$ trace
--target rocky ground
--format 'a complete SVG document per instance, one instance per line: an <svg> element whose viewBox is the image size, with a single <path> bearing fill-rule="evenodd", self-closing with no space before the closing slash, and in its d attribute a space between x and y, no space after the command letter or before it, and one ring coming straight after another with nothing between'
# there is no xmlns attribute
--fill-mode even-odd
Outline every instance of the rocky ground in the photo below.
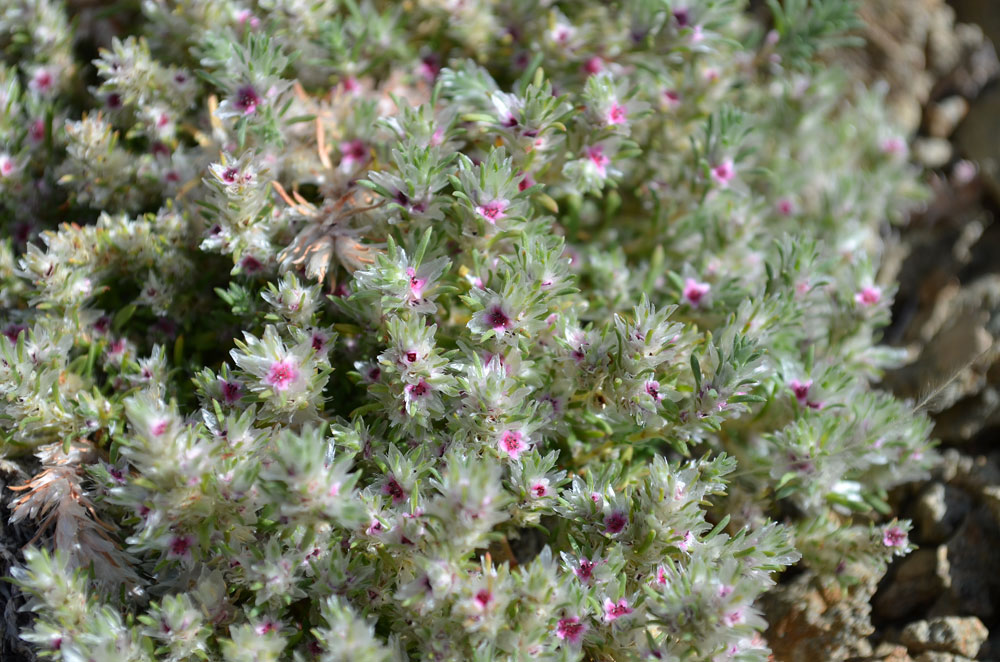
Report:
<svg viewBox="0 0 1000 662"><path fill-rule="evenodd" d="M864 0L869 47L843 56L868 80L883 79L891 85L890 100L898 118L912 134L911 156L927 168L933 196L923 209L916 210L886 260L880 280L901 282L885 342L906 349L913 361L886 376L885 386L918 403L933 415L944 461L927 482L905 486L892 495L898 513L915 521L913 538L921 549L893 565L886 576L843 591L824 590L808 575L796 577L768 602L769 640L777 660L788 662L828 660L903 662L961 662L965 660L1000 660L1000 444L1000 247L1000 67L993 44L1000 44L1000 2L990 0Z"/></svg>

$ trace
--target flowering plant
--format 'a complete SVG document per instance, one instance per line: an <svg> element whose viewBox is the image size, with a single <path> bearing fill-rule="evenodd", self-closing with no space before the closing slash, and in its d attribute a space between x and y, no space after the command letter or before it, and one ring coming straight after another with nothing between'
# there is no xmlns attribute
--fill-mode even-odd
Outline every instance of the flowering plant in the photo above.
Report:
<svg viewBox="0 0 1000 662"><path fill-rule="evenodd" d="M99 85L77 86L74 37L102 40L113 27L99 13L47 0L13 0L1 13L0 211L15 230L0 243L0 454L27 474L11 503L13 524L36 522L40 531L11 573L36 617L22 634L35 652L60 660L396 660L585 659L766 660L765 621L754 602L797 562L833 582L856 581L850 560L878 567L909 550L908 522L887 521L886 489L924 474L934 461L927 418L872 385L899 354L873 343L888 318L893 286L877 279L883 227L921 193L913 171L885 141L894 135L877 90L861 89L814 58L854 25L846 0L769 1L770 18L747 14L740 0L627 0L615 3L478 0L469 2L144 2L128 33L110 39L92 63Z"/></svg>

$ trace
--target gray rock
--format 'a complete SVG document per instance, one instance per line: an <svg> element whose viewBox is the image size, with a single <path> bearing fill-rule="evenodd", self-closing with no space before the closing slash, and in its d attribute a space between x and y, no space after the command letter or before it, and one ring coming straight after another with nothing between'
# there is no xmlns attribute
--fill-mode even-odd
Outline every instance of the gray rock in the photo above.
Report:
<svg viewBox="0 0 1000 662"><path fill-rule="evenodd" d="M948 653L928 651L923 653L913 660L916 662L974 662L969 658L959 655Z"/></svg>
<svg viewBox="0 0 1000 662"><path fill-rule="evenodd" d="M951 96L930 105L927 110L927 128L930 135L937 138L946 138L950 136L969 110L969 103L962 96Z"/></svg>
<svg viewBox="0 0 1000 662"><path fill-rule="evenodd" d="M978 654L980 648L990 634L987 629L977 617L966 617L950 616L918 621L905 626L901 636L901 642L912 652L934 652L958 654L973 658Z"/></svg>
<svg viewBox="0 0 1000 662"><path fill-rule="evenodd" d="M913 148L915 157L920 163L929 168L940 168L944 166L951 160L952 152L952 145L947 139L931 137L917 139L914 143Z"/></svg>
<svg viewBox="0 0 1000 662"><path fill-rule="evenodd" d="M938 544L946 542L952 535L970 510L972 505L972 498L962 490L936 481L927 486L918 498L914 510L918 541L927 544Z"/></svg>
<svg viewBox="0 0 1000 662"><path fill-rule="evenodd" d="M935 548L923 548L917 550L901 561L897 571L888 584L880 589L874 599L874 612L881 620L894 621L906 618L934 604L948 589L950 580L946 546Z"/></svg>

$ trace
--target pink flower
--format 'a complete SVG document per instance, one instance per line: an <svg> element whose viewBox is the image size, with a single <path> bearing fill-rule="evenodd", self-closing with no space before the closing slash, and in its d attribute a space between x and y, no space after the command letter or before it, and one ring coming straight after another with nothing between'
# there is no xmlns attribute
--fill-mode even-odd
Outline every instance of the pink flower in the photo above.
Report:
<svg viewBox="0 0 1000 662"><path fill-rule="evenodd" d="M876 286L866 286L856 293L854 298L857 304L864 306L871 306L877 304L881 298L881 289Z"/></svg>
<svg viewBox="0 0 1000 662"><path fill-rule="evenodd" d="M536 185L536 181L532 177L530 173L524 173L523 178L519 181L518 186L519 191L523 191L531 187Z"/></svg>
<svg viewBox="0 0 1000 662"><path fill-rule="evenodd" d="M341 154L341 159L340 168L345 171L349 170L360 164L367 162L369 157L369 150L366 144L360 139L354 139L340 143L339 147Z"/></svg>
<svg viewBox="0 0 1000 662"><path fill-rule="evenodd" d="M670 109L674 109L680 106L681 102L680 94L676 90L670 89L663 91L662 95L664 104Z"/></svg>
<svg viewBox="0 0 1000 662"><path fill-rule="evenodd" d="M735 175L734 164L731 159L727 159L712 168L711 172L712 178L721 186L726 188Z"/></svg>
<svg viewBox="0 0 1000 662"><path fill-rule="evenodd" d="M474 597L474 601L480 610L486 610L489 605L493 602L494 598L492 592L487 589L482 589L478 591Z"/></svg>
<svg viewBox="0 0 1000 662"><path fill-rule="evenodd" d="M510 327L512 323L508 315L499 304L494 304L488 311L486 315L487 322L494 331L501 333Z"/></svg>
<svg viewBox="0 0 1000 662"><path fill-rule="evenodd" d="M39 143L44 139L46 127L44 120L40 119L36 119L30 123L28 135L32 142Z"/></svg>
<svg viewBox="0 0 1000 662"><path fill-rule="evenodd" d="M499 447L501 451L505 453L512 459L517 460L521 454L528 449L528 445L524 439L523 435L520 431L512 430L507 430L502 433L499 442Z"/></svg>
<svg viewBox="0 0 1000 662"><path fill-rule="evenodd" d="M35 72L29 84L30 89L40 94L47 94L52 88L54 82L54 78L51 72L47 69L43 68L39 68Z"/></svg>
<svg viewBox="0 0 1000 662"><path fill-rule="evenodd" d="M625 107L616 102L613 102L606 115L605 120L608 125L611 126L623 124L626 120L627 116L627 112Z"/></svg>
<svg viewBox="0 0 1000 662"><path fill-rule="evenodd" d="M612 601L609 597L604 599L604 618L605 622L609 623L626 616L630 615L634 610L629 604L627 598L622 598L616 602Z"/></svg>
<svg viewBox="0 0 1000 662"><path fill-rule="evenodd" d="M627 513L621 510L614 510L604 517L603 522L605 526L606 533L612 535L616 535L620 533L627 527L629 520Z"/></svg>
<svg viewBox="0 0 1000 662"><path fill-rule="evenodd" d="M11 176L14 172L16 168L16 165L13 159L9 154L4 153L0 155L0 176L5 178Z"/></svg>
<svg viewBox="0 0 1000 662"><path fill-rule="evenodd" d="M659 391L660 386L659 381L651 380L646 382L645 386L645 390L647 394L651 396L654 400L658 402L662 400L663 398L662 394Z"/></svg>
<svg viewBox="0 0 1000 662"><path fill-rule="evenodd" d="M602 58L595 55L586 60L582 67L584 72L589 76L601 72L604 68L604 64Z"/></svg>
<svg viewBox="0 0 1000 662"><path fill-rule="evenodd" d="M242 9L236 12L235 17L239 24L244 27L248 26L253 29L257 29L260 25L260 19L253 15L251 11L247 9Z"/></svg>
<svg viewBox="0 0 1000 662"><path fill-rule="evenodd" d="M790 216L794 213L795 209L794 203L789 198L781 198L776 205L776 209L779 214L783 216Z"/></svg>
<svg viewBox="0 0 1000 662"><path fill-rule="evenodd" d="M802 404L806 404L808 399L809 392L813 382L810 380L803 382L793 379L789 384L790 387L795 395L796 399Z"/></svg>
<svg viewBox="0 0 1000 662"><path fill-rule="evenodd" d="M237 89L233 103L234 107L243 112L244 115L253 115L257 107L261 102L261 98L252 85L246 85Z"/></svg>
<svg viewBox="0 0 1000 662"><path fill-rule="evenodd" d="M691 531L686 531L684 535L681 540L676 543L676 547L683 551L689 551L691 547L695 541L694 537Z"/></svg>
<svg viewBox="0 0 1000 662"><path fill-rule="evenodd" d="M597 564L586 558L581 558L579 561L579 566L574 570L574 574L579 578L581 582L588 583L592 580L594 567L595 568Z"/></svg>
<svg viewBox="0 0 1000 662"><path fill-rule="evenodd" d="M534 498L542 498L551 494L551 491L549 487L549 483L547 479L541 479L533 484L530 489L530 492Z"/></svg>
<svg viewBox="0 0 1000 662"><path fill-rule="evenodd" d="M887 528L884 532L882 540L884 545L887 547L905 547L908 538L907 533L897 526Z"/></svg>
<svg viewBox="0 0 1000 662"><path fill-rule="evenodd" d="M497 221L505 217L505 212L509 205L508 201L503 199L492 200L475 207L475 212L490 223L495 225Z"/></svg>
<svg viewBox="0 0 1000 662"><path fill-rule="evenodd" d="M726 626L732 627L745 621L742 608L723 614L722 621Z"/></svg>
<svg viewBox="0 0 1000 662"><path fill-rule="evenodd" d="M191 559L191 548L194 544L194 539L190 536L182 535L173 537L169 543L167 554L167 558L174 558Z"/></svg>
<svg viewBox="0 0 1000 662"><path fill-rule="evenodd" d="M262 636L272 632L277 632L280 628L279 624L270 620L266 620L255 626L255 631L258 635Z"/></svg>
<svg viewBox="0 0 1000 662"><path fill-rule="evenodd" d="M596 167L598 174L602 177L607 177L607 167L610 163L610 159L603 152L603 147L599 145L586 147L586 155Z"/></svg>
<svg viewBox="0 0 1000 662"><path fill-rule="evenodd" d="M287 358L272 364L267 375L263 380L265 384L272 387L278 391L285 391L299 376L298 364L292 358Z"/></svg>
<svg viewBox="0 0 1000 662"><path fill-rule="evenodd" d="M697 308L703 299L709 292L711 288L708 283L699 282L692 278L686 278L682 299L691 306Z"/></svg>
<svg viewBox="0 0 1000 662"><path fill-rule="evenodd" d="M386 483L382 488L382 493L391 497L394 505L402 501L406 498L406 492L400 484L394 477L390 476Z"/></svg>
<svg viewBox="0 0 1000 662"><path fill-rule="evenodd" d="M587 630L587 626L579 621L578 617L568 617L559 620L556 629L555 634L558 639L566 641L572 644L578 644Z"/></svg>
<svg viewBox="0 0 1000 662"><path fill-rule="evenodd" d="M165 433L169 426L169 420L165 419L160 419L162 420L157 421L150 426L150 430L151 434L155 437L159 437Z"/></svg>
<svg viewBox="0 0 1000 662"><path fill-rule="evenodd" d="M905 141L898 137L894 136L881 141L880 148L884 154L892 156L902 156L906 154L907 148Z"/></svg>
<svg viewBox="0 0 1000 662"><path fill-rule="evenodd" d="M664 566L659 566L656 571L655 579L655 583L661 585L666 585L668 581L668 577L666 569Z"/></svg>
<svg viewBox="0 0 1000 662"><path fill-rule="evenodd" d="M407 385L404 390L411 400L422 397L428 394L431 389L430 385L424 380L422 380L416 384Z"/></svg>

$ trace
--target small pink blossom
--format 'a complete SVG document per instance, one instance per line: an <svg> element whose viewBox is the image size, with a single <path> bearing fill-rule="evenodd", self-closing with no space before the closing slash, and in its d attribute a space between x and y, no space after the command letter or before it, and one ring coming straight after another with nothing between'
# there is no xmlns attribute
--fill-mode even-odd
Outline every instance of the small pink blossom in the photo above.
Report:
<svg viewBox="0 0 1000 662"><path fill-rule="evenodd" d="M264 266L257 258L252 255L245 255L240 262L241 267L244 273L250 274L258 272L262 270Z"/></svg>
<svg viewBox="0 0 1000 662"><path fill-rule="evenodd" d="M414 300L419 300L422 296L424 287L426 286L426 279L420 278L416 275L416 270L412 267L408 267L406 271L409 281L411 296Z"/></svg>
<svg viewBox="0 0 1000 662"><path fill-rule="evenodd" d="M895 136L884 139L880 144L880 148L884 154L892 156L904 156L907 152L907 147L906 143L902 138Z"/></svg>
<svg viewBox="0 0 1000 662"><path fill-rule="evenodd" d="M620 618L625 617L633 613L633 609L626 598L622 598L615 602L609 598L605 598L603 606L604 610L604 620L608 623L612 622Z"/></svg>
<svg viewBox="0 0 1000 662"><path fill-rule="evenodd" d="M369 157L369 149L365 143L359 139L355 139L340 143L339 147L341 154L340 169L346 171L353 169L356 165L361 165L367 162Z"/></svg>
<svg viewBox="0 0 1000 662"><path fill-rule="evenodd" d="M668 89L663 91L662 95L664 104L671 109L675 109L681 105L681 98L679 93L676 90Z"/></svg>
<svg viewBox="0 0 1000 662"><path fill-rule="evenodd" d="M381 523L378 519L373 518L366 529L366 535L373 536L383 531L383 527Z"/></svg>
<svg viewBox="0 0 1000 662"><path fill-rule="evenodd" d="M575 645L579 643L587 630L586 624L580 622L579 618L575 617L568 617L559 620L556 629L555 634L558 639L563 640Z"/></svg>
<svg viewBox="0 0 1000 662"><path fill-rule="evenodd" d="M431 389L430 385L424 380L422 380L416 384L410 384L406 386L404 390L410 397L412 399L420 398L428 394Z"/></svg>
<svg viewBox="0 0 1000 662"><path fill-rule="evenodd" d="M586 558L581 558L579 561L579 566L574 569L574 573L582 583L590 583L593 577L593 571L597 564Z"/></svg>
<svg viewBox="0 0 1000 662"><path fill-rule="evenodd" d="M546 479L542 479L537 481L531 486L530 491L531 495L535 498L542 498L550 495L551 491L549 485L549 481Z"/></svg>
<svg viewBox="0 0 1000 662"><path fill-rule="evenodd" d="M612 535L616 535L622 532L627 526L629 522L628 514L622 510L614 510L605 516L603 521L606 533Z"/></svg>
<svg viewBox="0 0 1000 662"><path fill-rule="evenodd" d="M256 30L260 25L260 19L254 15L249 9L241 9L236 12L235 17L237 21L241 26L246 27L248 26L252 29Z"/></svg>
<svg viewBox="0 0 1000 662"><path fill-rule="evenodd" d="M659 566L656 571L655 579L655 583L663 586L668 583L668 577L666 568L663 566Z"/></svg>
<svg viewBox="0 0 1000 662"><path fill-rule="evenodd" d="M880 288L876 286L866 286L856 293L854 298L856 303L866 307L875 305L880 301L882 292Z"/></svg>
<svg viewBox="0 0 1000 662"><path fill-rule="evenodd" d="M45 136L46 126L44 120L40 119L35 119L30 123L29 128L28 135L33 143L41 143Z"/></svg>
<svg viewBox="0 0 1000 662"><path fill-rule="evenodd" d="M742 609L737 609L723 615L722 622L729 627L731 627L743 623L745 619Z"/></svg>
<svg viewBox="0 0 1000 662"><path fill-rule="evenodd" d="M291 358L286 358L272 364L267 375L264 379L264 383L279 391L285 391L299 376L299 371L297 363Z"/></svg>
<svg viewBox="0 0 1000 662"><path fill-rule="evenodd" d="M0 176L5 178L11 176L15 171L16 165L13 159L9 154L4 153L0 155Z"/></svg>
<svg viewBox="0 0 1000 662"><path fill-rule="evenodd" d="M494 331L501 332L509 328L512 323L509 316L499 304L494 304L488 311L486 315L487 322Z"/></svg>
<svg viewBox="0 0 1000 662"><path fill-rule="evenodd" d="M610 126L620 125L626 122L627 116L626 108L617 102L613 102L605 117L606 124Z"/></svg>
<svg viewBox="0 0 1000 662"><path fill-rule="evenodd" d="M150 426L150 430L151 434L155 437L159 437L165 433L169 426L169 420L165 419L162 419L155 422Z"/></svg>
<svg viewBox="0 0 1000 662"><path fill-rule="evenodd" d="M241 111L245 115L251 115L255 113L257 107L262 101L254 87L250 85L245 85L237 89L233 103L234 107Z"/></svg>
<svg viewBox="0 0 1000 662"><path fill-rule="evenodd" d="M734 592L734 586L724 584L719 586L718 592L718 596L723 599L726 598Z"/></svg>
<svg viewBox="0 0 1000 662"><path fill-rule="evenodd" d="M517 460L521 454L528 449L528 445L524 439L523 435L520 431L512 430L508 430L503 432L500 438L499 445L500 450L505 453L512 459Z"/></svg>
<svg viewBox="0 0 1000 662"><path fill-rule="evenodd" d="M684 535L681 540L676 543L676 547L685 552L690 550L695 541L694 537L691 531L686 531Z"/></svg>
<svg viewBox="0 0 1000 662"><path fill-rule="evenodd" d="M391 497L393 504L395 505L406 499L406 492L398 481L393 477L391 475L382 488L382 493Z"/></svg>
<svg viewBox="0 0 1000 662"><path fill-rule="evenodd" d="M265 635L271 632L276 632L280 629L280 625L276 622L268 619L260 623L254 628L256 633L261 636Z"/></svg>
<svg viewBox="0 0 1000 662"><path fill-rule="evenodd" d="M37 93L45 95L52 89L54 82L54 78L51 72L45 68L40 68L35 71L29 84L29 88Z"/></svg>
<svg viewBox="0 0 1000 662"><path fill-rule="evenodd" d="M485 611L495 599L492 592L485 588L478 591L474 597L474 603L477 605L479 609Z"/></svg>
<svg viewBox="0 0 1000 662"><path fill-rule="evenodd" d="M886 529L883 534L882 542L887 547L896 547L900 548L905 547L908 539L907 533L897 526L893 526Z"/></svg>
<svg viewBox="0 0 1000 662"><path fill-rule="evenodd" d="M475 212L490 223L495 225L497 221L503 219L506 211L509 206L509 201L502 199L497 199L482 204L475 207Z"/></svg>
<svg viewBox="0 0 1000 662"><path fill-rule="evenodd" d="M711 288L708 283L699 282L692 278L686 278L682 297L683 301L696 308L698 307L704 298L709 292Z"/></svg>
<svg viewBox="0 0 1000 662"><path fill-rule="evenodd" d="M519 181L518 186L519 191L523 191L536 185L536 182L533 178L530 173L523 173L523 178Z"/></svg>
<svg viewBox="0 0 1000 662"><path fill-rule="evenodd" d="M780 198L776 204L776 211L781 215L786 217L790 216L794 213L795 209L794 203L788 198Z"/></svg>
<svg viewBox="0 0 1000 662"><path fill-rule="evenodd" d="M195 542L193 537L185 535L173 537L169 543L167 553L167 558L172 558L191 559L191 548Z"/></svg>
<svg viewBox="0 0 1000 662"><path fill-rule="evenodd" d="M582 67L583 70L588 76L596 74L600 72L604 69L604 63L601 57L595 55L585 61Z"/></svg>
<svg viewBox="0 0 1000 662"><path fill-rule="evenodd" d="M663 397L659 390L660 386L659 382L654 380L648 380L645 385L645 392L649 395L657 402L661 401Z"/></svg>
<svg viewBox="0 0 1000 662"><path fill-rule="evenodd" d="M586 155L595 166L598 173L601 177L607 177L607 167L610 163L610 159L603 152L603 147L599 145L595 145L586 148Z"/></svg>
<svg viewBox="0 0 1000 662"><path fill-rule="evenodd" d="M712 168L711 173L713 179L722 187L727 187L735 175L734 162L730 159L726 159Z"/></svg>
<svg viewBox="0 0 1000 662"><path fill-rule="evenodd" d="M801 404L807 404L810 389L813 383L811 379L801 383L798 379L794 379L789 382L789 386L792 390L796 398Z"/></svg>

